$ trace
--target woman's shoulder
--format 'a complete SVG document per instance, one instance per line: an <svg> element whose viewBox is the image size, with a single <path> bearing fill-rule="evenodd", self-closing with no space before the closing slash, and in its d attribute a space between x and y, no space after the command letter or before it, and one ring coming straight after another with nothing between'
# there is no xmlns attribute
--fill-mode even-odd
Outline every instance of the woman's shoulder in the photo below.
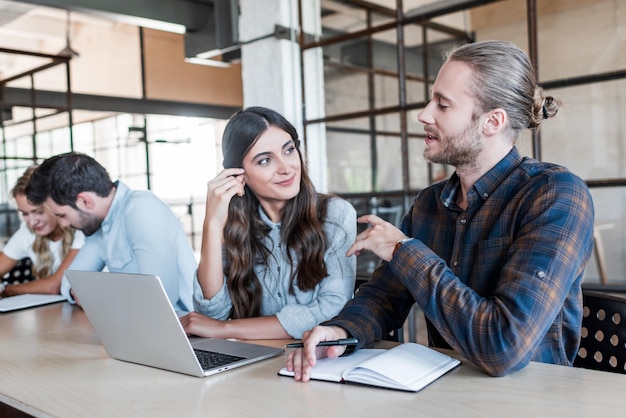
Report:
<svg viewBox="0 0 626 418"><path fill-rule="evenodd" d="M347 215L356 214L356 211L352 204L346 200L340 197L336 196L329 196L327 204L327 212L328 216L336 216L342 218Z"/></svg>
<svg viewBox="0 0 626 418"><path fill-rule="evenodd" d="M27 241L27 242L34 241L36 237L36 234L30 229L25 221L21 221L18 230L12 235L18 239L19 239Z"/></svg>
<svg viewBox="0 0 626 418"><path fill-rule="evenodd" d="M25 252L32 248L32 243L36 240L36 235L30 230L25 222L21 220L18 230L14 232L1 250L8 256L12 258L22 257Z"/></svg>
<svg viewBox="0 0 626 418"><path fill-rule="evenodd" d="M324 229L329 240L334 243L337 239L340 243L346 242L346 236L348 237L348 241L352 241L356 233L357 222L356 221L356 211L352 204L340 197L330 196L327 203L326 217L324 223Z"/></svg>
<svg viewBox="0 0 626 418"><path fill-rule="evenodd" d="M74 230L74 234L73 238L72 247L74 249L81 249L85 242L85 236L83 232L79 230Z"/></svg>
<svg viewBox="0 0 626 418"><path fill-rule="evenodd" d="M339 197L332 196L328 198L325 222L324 223L328 234L330 232L329 228L341 230L356 228L356 211L352 204L345 200Z"/></svg>

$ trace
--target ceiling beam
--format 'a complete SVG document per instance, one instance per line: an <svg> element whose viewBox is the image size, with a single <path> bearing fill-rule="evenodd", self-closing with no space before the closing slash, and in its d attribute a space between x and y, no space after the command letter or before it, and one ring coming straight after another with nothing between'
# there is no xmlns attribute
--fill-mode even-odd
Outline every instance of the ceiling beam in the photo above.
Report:
<svg viewBox="0 0 626 418"><path fill-rule="evenodd" d="M240 107L230 106L192 103L163 100L126 98L72 93L71 98L72 108L76 110L103 111L144 114L159 114L226 119L230 118L235 111L240 110ZM44 108L62 110L67 110L67 96L65 92L57 92L37 90L34 97L37 108ZM21 107L31 107L33 99L30 89L6 88L4 92L4 100L0 102L0 108Z"/></svg>

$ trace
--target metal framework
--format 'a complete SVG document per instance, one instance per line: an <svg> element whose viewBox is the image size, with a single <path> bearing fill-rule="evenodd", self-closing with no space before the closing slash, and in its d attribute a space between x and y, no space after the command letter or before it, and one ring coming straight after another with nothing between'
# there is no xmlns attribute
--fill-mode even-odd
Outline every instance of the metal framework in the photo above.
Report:
<svg viewBox="0 0 626 418"><path fill-rule="evenodd" d="M0 79L0 110L0 125L2 133L3 159L25 159L17 156L11 157L6 156L6 145L5 128L8 121L5 121L5 112L10 113L11 109L17 105L31 108L32 112L32 116L29 120L9 122L13 124L28 122L32 123L33 129L32 141L33 143L33 155L27 159L36 162L37 158L36 151L37 121L41 119L57 115L63 112L68 112L68 121L70 136L70 145L73 149L72 116L72 99L70 79L70 64L71 56L64 54L54 55L25 51L0 48L0 53L22 55L40 58L48 60L48 62L23 72L4 79ZM37 115L36 110L41 107L38 101L39 97L35 88L34 75L40 72L59 65L64 65L66 69L66 89L65 93L59 93L63 98L63 102L59 102L54 105L47 105L43 107L54 109L54 112L43 115ZM28 78L30 82L30 88L24 92L21 103L6 99L11 95L8 90L7 85L12 82L24 78Z"/></svg>
<svg viewBox="0 0 626 418"><path fill-rule="evenodd" d="M362 9L366 14L367 27L363 30L327 36L320 40L313 41L300 30L299 35L302 63L304 51L311 49L330 46L357 39L365 39L367 43L367 68L331 62L323 63L328 67L333 66L346 71L366 72L368 77L368 109L345 113L329 114L322 118L307 119L306 114L305 80L304 66L302 66L302 103L304 126L322 123L336 122L359 118L369 118L369 129L328 127L326 131L360 134L368 134L370 138L372 179L371 192L342 194L345 198L360 199L385 196L403 196L405 207L418 190L411 190L409 183L408 137L422 135L412 135L407 131L406 115L407 111L423 108L428 102L428 96L421 102L407 103L406 94L406 80L417 80L424 83L426 95L429 90L429 84L433 75L428 72L428 51L432 46L427 37L427 30L433 30L444 33L461 42L474 42L474 35L434 22L432 19L452 13L501 1L502 0L445 0L432 3L403 14L403 0L396 0L396 9L391 9L363 0L339 0L334 2ZM402 168L402 190L390 191L377 190L376 180L378 167L376 151L376 140L377 136L398 136L401 140L401 153L398 157ZM375 67L372 57L374 44L373 35L396 28L397 35L397 73ZM423 44L423 76L405 73L405 53L406 49L403 28L408 25L417 25L422 28ZM544 81L539 84L545 89L561 88L621 79L626 78L626 69L606 73L590 74L578 77ZM397 78L398 86L398 105L389 107L375 107L374 75L383 75ZM538 68L537 19L537 0L526 0L529 55L534 67ZM397 113L400 117L400 132L378 131L375 116ZM626 185L626 179L604 179L587 181L588 187L618 187ZM541 160L541 133L539 129L532 132L532 150L534 158ZM373 25L373 13L393 19L393 21L378 25ZM302 0L299 0L299 24L302 29ZM429 175L429 181L432 181L432 171ZM303 136L306 142L306 128Z"/></svg>
<svg viewBox="0 0 626 418"><path fill-rule="evenodd" d="M79 110L139 114L153 114L200 117L227 119L239 108L235 107L150 99L145 95L145 77L143 41L143 29L140 28L142 76L142 98L130 98L73 93L71 86L70 69L71 54L52 55L28 51L0 48L0 53L31 56L48 60L43 64L4 79L0 79L0 132L2 136L2 150L0 161L21 160L36 163L39 158L37 154L37 122L42 119L51 117L66 112L68 116L69 146L70 150L74 150L73 121L72 110ZM33 129L32 140L33 153L29 156L7 155L5 127L31 123ZM66 65L66 91L48 91L36 89L34 80L35 74L59 65ZM31 108L31 118L20 120L11 120L9 116L13 107ZM30 79L30 89L8 87L13 82L25 78ZM150 173L148 165L146 172L148 188L150 188ZM146 161L149 161L148 143L146 140ZM36 111L45 109L52 110L44 114ZM6 179L6 164L1 170ZM147 132L147 126L142 127Z"/></svg>

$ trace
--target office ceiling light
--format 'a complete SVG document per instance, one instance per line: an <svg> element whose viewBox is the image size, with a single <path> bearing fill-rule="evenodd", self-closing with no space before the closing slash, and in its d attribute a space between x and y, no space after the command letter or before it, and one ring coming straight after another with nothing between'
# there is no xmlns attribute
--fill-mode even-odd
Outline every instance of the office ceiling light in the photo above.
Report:
<svg viewBox="0 0 626 418"><path fill-rule="evenodd" d="M162 31L179 34L186 34L186 25L169 22L135 16L107 13L96 13L104 16L108 16L116 21L140 27Z"/></svg>
<svg viewBox="0 0 626 418"><path fill-rule="evenodd" d="M231 63L211 59L207 59L196 57L184 58L184 61L187 63L222 68L229 68L231 65Z"/></svg>

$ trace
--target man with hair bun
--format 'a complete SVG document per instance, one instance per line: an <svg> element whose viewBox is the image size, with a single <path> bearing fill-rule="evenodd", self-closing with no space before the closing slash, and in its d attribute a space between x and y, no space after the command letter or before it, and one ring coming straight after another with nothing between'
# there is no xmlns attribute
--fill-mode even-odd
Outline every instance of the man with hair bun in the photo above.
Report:
<svg viewBox="0 0 626 418"><path fill-rule="evenodd" d="M432 99L417 117L425 129L424 158L434 163L452 165L455 169L452 177L421 190L398 229L374 215L361 216L357 221L371 225L358 236L346 256L370 250L384 260L370 279L336 317L304 334L304 347L289 354L286 367L294 372L296 380L307 381L318 357L336 357L345 353L346 346L315 347L320 341L354 337L359 339L358 349L402 326L414 302L424 312L427 323L429 346L451 348L492 376L502 376L521 369L533 361L572 366L578 348L582 313L581 279L593 247L593 202L586 184L564 167L522 156L515 145L518 137L527 128L538 128L543 121L556 115L560 102L538 87L536 74L526 54L510 42L486 41L461 46L449 54L432 87Z"/></svg>

